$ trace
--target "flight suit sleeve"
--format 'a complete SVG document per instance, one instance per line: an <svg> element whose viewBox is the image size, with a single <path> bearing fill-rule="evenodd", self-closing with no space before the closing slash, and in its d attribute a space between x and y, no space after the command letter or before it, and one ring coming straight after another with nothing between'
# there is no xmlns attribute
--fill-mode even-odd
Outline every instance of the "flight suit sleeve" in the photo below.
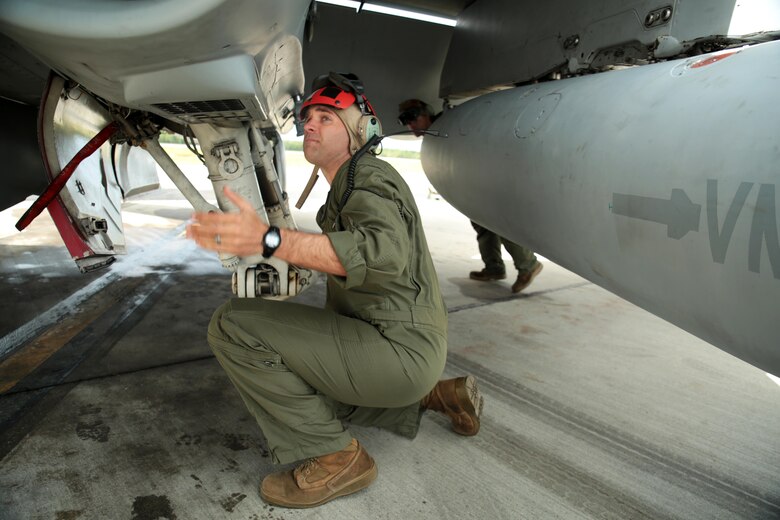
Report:
<svg viewBox="0 0 780 520"><path fill-rule="evenodd" d="M355 189L340 215L343 231L328 232L328 236L338 257L346 271L346 277L334 277L335 281L347 289L362 285L381 284L385 281L398 277L407 265L410 246L408 233L400 208L394 201L367 190Z"/></svg>

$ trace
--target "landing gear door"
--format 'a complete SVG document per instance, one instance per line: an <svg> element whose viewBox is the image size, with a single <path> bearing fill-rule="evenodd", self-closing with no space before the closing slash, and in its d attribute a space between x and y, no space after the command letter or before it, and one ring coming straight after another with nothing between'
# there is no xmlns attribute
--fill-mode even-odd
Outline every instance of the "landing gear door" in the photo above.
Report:
<svg viewBox="0 0 780 520"><path fill-rule="evenodd" d="M109 147L103 146L103 164L109 168L108 175L114 175L122 189L123 198L126 198L160 188L156 164L147 152L140 147L132 146L127 143L122 143Z"/></svg>
<svg viewBox="0 0 780 520"><path fill-rule="evenodd" d="M151 159L143 160L141 155L125 150L123 144L113 148L110 143L105 143L99 151L84 159L67 182L56 200L49 206L50 212L69 251L83 273L110 264L116 254L124 254L126 245L120 210L123 197L127 192L120 184L120 168L133 167L139 174L131 173L141 181L127 188L131 191L138 192L157 185L156 167ZM39 138L45 166L50 179L54 179L87 142L111 122L108 111L89 94L76 85L70 85L61 77L52 74L43 97L39 117ZM125 177L132 172L124 171Z"/></svg>

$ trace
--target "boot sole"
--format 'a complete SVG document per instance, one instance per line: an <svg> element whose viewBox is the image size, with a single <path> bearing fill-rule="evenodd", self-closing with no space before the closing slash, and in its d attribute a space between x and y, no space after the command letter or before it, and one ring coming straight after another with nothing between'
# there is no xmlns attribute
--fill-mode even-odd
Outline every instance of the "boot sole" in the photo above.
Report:
<svg viewBox="0 0 780 520"><path fill-rule="evenodd" d="M484 399L480 394L477 382L473 376L469 375L464 378L464 383L456 387L456 393L464 411L470 415L475 425L474 430L461 430L455 429L454 431L459 434L465 436L472 436L478 434L480 427L480 418L484 404Z"/></svg>
<svg viewBox="0 0 780 520"><path fill-rule="evenodd" d="M282 497L272 497L267 495L260 489L261 498L266 502L273 505L290 508L301 509L317 507L337 498L357 492L369 486L376 478L378 474L377 465L372 461L372 465L368 470L341 488L313 503L293 503L285 501Z"/></svg>
<svg viewBox="0 0 780 520"><path fill-rule="evenodd" d="M491 281L495 281L502 280L506 279L507 275L505 274L499 274L483 276L479 275L469 275L469 278L472 280L484 282Z"/></svg>

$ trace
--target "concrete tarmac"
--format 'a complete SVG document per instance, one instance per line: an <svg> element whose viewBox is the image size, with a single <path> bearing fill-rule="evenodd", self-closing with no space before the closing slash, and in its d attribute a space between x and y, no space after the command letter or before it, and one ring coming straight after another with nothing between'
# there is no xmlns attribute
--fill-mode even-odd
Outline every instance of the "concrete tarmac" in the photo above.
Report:
<svg viewBox="0 0 780 520"><path fill-rule="evenodd" d="M475 236L467 218L433 195L417 160L392 160L415 192L449 312L449 352L445 378L470 373L477 377L486 402L480 434L469 439L454 434L444 416L425 414L419 436L412 441L372 428L349 428L379 464L379 477L370 488L312 510L293 510L265 505L257 490L261 477L280 468L271 464L262 434L208 348L204 331L213 310L230 295L230 278L213 255L198 249L182 236L189 209L169 183L125 203L124 214L129 253L105 270L81 276L45 214L22 234L11 228L29 201L0 215L0 519L84 520L91 519L288 519L778 519L780 514L780 381L663 321L545 259L543 272L521 295L510 293L513 270L509 259L507 280L484 283L469 280L468 271L481 269ZM288 152L288 192L295 201L311 170L298 153ZM308 203L294 215L301 228L315 230L314 216L328 188L320 179ZM325 298L322 278L296 301L320 306ZM202 167L188 165L185 170L203 191L210 189Z"/></svg>

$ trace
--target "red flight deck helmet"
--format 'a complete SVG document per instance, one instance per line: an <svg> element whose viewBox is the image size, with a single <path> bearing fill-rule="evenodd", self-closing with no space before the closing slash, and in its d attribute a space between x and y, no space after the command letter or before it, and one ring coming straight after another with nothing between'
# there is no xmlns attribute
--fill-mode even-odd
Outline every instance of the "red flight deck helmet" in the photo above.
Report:
<svg viewBox="0 0 780 520"><path fill-rule="evenodd" d="M350 154L353 154L364 145L373 134L381 132L381 125L372 107L363 96L360 103L355 95L334 85L329 85L316 90L302 103L301 116L305 119L308 108L314 105L321 105L331 107L344 124L348 132L350 143ZM362 111L360 105L364 107Z"/></svg>

